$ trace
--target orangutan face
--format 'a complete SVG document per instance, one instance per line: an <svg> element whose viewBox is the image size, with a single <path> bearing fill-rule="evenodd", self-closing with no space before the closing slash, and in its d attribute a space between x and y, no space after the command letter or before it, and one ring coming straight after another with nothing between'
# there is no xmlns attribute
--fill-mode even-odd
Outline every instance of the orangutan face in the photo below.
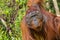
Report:
<svg viewBox="0 0 60 40"><path fill-rule="evenodd" d="M28 27L34 30L39 31L42 29L43 17L41 13L39 12L41 11L34 11L30 12L28 15L27 13L26 19L26 23L30 26Z"/></svg>

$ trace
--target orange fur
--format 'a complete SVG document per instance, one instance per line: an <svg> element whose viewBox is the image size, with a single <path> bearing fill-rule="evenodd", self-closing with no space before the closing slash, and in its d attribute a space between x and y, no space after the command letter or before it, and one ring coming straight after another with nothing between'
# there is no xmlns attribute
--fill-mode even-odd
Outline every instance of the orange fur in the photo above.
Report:
<svg viewBox="0 0 60 40"><path fill-rule="evenodd" d="M21 23L21 30L22 30L22 40L60 40L60 17L58 17L55 15L54 14L50 13L47 11L40 5L42 3L42 0L28 0L27 6L29 6L29 9L26 11L26 15L24 17ZM33 23L33 19L32 22L28 25L28 23L26 22L26 16L35 11L36 12L36 11L39 11L40 14L36 14L36 15L42 15L42 17L40 16L39 17L41 17L40 19L38 20L39 26L37 27L34 25L34 23ZM38 17L37 18L34 16L34 18L38 19ZM43 18L42 21L40 21L41 20L41 18ZM35 7L38 6L39 8ZM30 19L28 18L29 20L28 21L29 22ZM38 4L39 2L40 4ZM33 5L35 5L34 7ZM43 21L45 21L43 22ZM31 24L31 26L30 25ZM36 4L36 5L35 4ZM34 14L34 13L33 14ZM29 17L29 16L28 16ZM41 26L42 25L42 26ZM42 28L41 27L42 27ZM41 29L41 30L40 30Z"/></svg>

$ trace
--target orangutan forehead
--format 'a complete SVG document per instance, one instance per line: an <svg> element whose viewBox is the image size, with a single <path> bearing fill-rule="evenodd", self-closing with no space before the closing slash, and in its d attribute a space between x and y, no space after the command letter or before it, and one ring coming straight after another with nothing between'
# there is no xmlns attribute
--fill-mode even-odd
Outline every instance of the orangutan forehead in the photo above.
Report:
<svg viewBox="0 0 60 40"><path fill-rule="evenodd" d="M29 13L33 11L39 11L40 13L40 9L38 5L35 4L29 8L26 13L28 14Z"/></svg>

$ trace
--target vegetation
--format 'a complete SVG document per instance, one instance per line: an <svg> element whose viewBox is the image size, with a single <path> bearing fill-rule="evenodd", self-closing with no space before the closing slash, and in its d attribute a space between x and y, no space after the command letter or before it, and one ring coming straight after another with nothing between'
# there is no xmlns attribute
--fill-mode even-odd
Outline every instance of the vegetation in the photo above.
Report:
<svg viewBox="0 0 60 40"><path fill-rule="evenodd" d="M20 23L21 21L26 12L27 6L26 7L27 0L0 0L0 40L22 40L22 34L21 36L22 32L21 34ZM50 12L56 13L55 10L55 8L54 8L52 0L46 0L45 3L46 7L45 5L46 10L48 10ZM60 10L60 0L57 1L59 8ZM47 3L49 3L49 6L47 6Z"/></svg>

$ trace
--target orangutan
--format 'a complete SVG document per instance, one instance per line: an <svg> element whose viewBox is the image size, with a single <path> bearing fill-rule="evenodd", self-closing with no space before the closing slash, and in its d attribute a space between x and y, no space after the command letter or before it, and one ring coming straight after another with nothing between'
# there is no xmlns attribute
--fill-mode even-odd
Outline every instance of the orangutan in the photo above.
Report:
<svg viewBox="0 0 60 40"><path fill-rule="evenodd" d="M27 6L29 7L26 12L26 14L23 19L21 23L22 36L22 40L60 40L60 17L57 16L53 14L48 12L49 11L46 11L42 5L43 0L28 0Z"/></svg>

